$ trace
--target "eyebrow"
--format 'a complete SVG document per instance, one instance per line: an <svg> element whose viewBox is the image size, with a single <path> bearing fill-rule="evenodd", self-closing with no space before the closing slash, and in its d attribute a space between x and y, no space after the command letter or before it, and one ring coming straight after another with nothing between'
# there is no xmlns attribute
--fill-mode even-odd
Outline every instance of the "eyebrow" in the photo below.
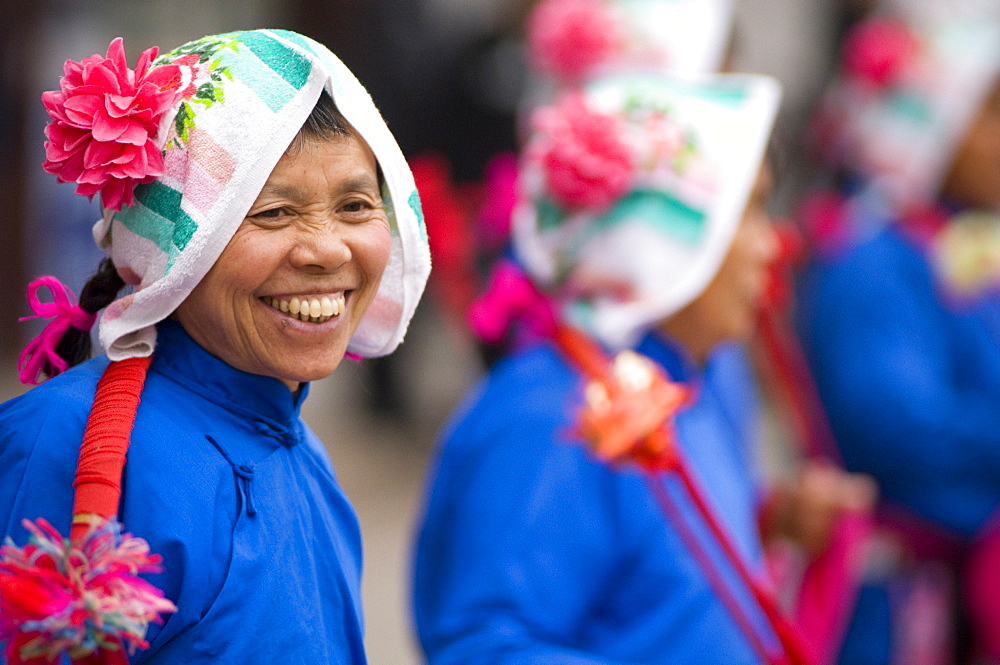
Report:
<svg viewBox="0 0 1000 665"><path fill-rule="evenodd" d="M369 175L365 174L343 181L336 191L337 195L347 192L362 190L362 191L373 190L379 194L381 191L377 179ZM300 198L302 190L298 187L293 185L275 185L265 184L260 193L294 200Z"/></svg>
<svg viewBox="0 0 1000 665"><path fill-rule="evenodd" d="M338 192L372 189L380 191L378 179L370 175L366 174L365 175L354 177L344 182Z"/></svg>

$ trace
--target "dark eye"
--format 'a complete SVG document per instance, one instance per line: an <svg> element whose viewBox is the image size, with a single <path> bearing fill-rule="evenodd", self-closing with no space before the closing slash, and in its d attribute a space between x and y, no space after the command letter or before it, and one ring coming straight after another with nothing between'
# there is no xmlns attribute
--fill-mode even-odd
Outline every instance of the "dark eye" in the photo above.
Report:
<svg viewBox="0 0 1000 665"><path fill-rule="evenodd" d="M285 213L285 208L274 208L261 211L250 216L251 218L258 219L276 219L280 217Z"/></svg>
<svg viewBox="0 0 1000 665"><path fill-rule="evenodd" d="M351 200L341 206L341 210L348 213L355 213L364 211L369 209L370 205L366 202L361 200Z"/></svg>

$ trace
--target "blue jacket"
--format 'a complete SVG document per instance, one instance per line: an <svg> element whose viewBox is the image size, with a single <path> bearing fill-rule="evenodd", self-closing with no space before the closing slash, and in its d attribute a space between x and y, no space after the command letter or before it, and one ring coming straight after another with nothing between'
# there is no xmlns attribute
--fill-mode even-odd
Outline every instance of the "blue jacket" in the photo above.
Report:
<svg viewBox="0 0 1000 665"><path fill-rule="evenodd" d="M805 275L800 294L803 337L818 384L848 468L873 474L884 497L960 534L971 535L979 529L1000 504L1000 303L995 296L959 306L944 298L925 254L898 229L892 226L874 238L831 260L821 262Z"/></svg>
<svg viewBox="0 0 1000 665"><path fill-rule="evenodd" d="M539 346L501 362L470 397L444 437L434 469L415 559L414 611L421 643L432 665L529 664L594 665L604 663L756 663L757 658L652 497L640 471L630 468L612 469L594 460L570 434L574 414L581 402L582 379L551 346ZM704 374L693 371L671 348L649 336L638 350L660 362L675 379L687 381L699 389L696 403L676 419L682 446L719 513L746 558L756 566L761 556L755 518L756 489L752 481L747 446L754 424L749 374L742 355L733 348L716 353ZM663 480L704 543L707 533L672 479ZM746 608L747 596L728 570L724 573ZM762 619L750 609L759 627Z"/></svg>
<svg viewBox="0 0 1000 665"><path fill-rule="evenodd" d="M161 625L150 625L150 650L136 653L130 661L143 664L364 663L359 583L361 560L360 534L355 514L338 486L325 449L299 418L299 408L308 391L305 385L296 398L279 380L238 371L205 352L174 322L160 324L157 348L142 394L124 474L120 516L127 531L147 540L153 552L163 555L164 572L147 578L180 608ZM65 535L69 532L77 454L97 384L108 360L101 358L87 362L0 406L0 528L20 546L27 540L20 520L44 517Z"/></svg>

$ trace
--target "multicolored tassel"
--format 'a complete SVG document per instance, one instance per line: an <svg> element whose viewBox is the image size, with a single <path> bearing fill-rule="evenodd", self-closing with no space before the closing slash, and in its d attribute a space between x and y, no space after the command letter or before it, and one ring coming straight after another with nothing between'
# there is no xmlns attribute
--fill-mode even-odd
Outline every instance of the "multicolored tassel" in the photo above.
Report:
<svg viewBox="0 0 1000 665"><path fill-rule="evenodd" d="M4 655L9 665L33 665L52 662L64 653L75 663L128 663L126 652L149 647L145 639L149 622L162 622L161 614L176 612L176 606L161 591L138 575L142 573L160 572L161 556L151 553L145 540L123 532L117 520L95 518L85 536L77 542L65 538L43 518L36 521L25 520L22 524L31 535L27 545L17 548L9 537L0 550L0 642L5 643Z"/></svg>

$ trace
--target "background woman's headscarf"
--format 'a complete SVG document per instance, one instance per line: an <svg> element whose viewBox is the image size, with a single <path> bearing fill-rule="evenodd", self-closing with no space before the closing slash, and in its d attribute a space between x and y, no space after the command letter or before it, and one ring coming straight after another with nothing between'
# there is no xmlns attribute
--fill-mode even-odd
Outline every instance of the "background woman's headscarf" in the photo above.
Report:
<svg viewBox="0 0 1000 665"><path fill-rule="evenodd" d="M730 0L542 0L530 14L527 25L529 54L533 71L543 88L556 88L626 71L677 75L695 75L717 71L723 63L732 27L732 4Z"/></svg>
<svg viewBox="0 0 1000 665"><path fill-rule="evenodd" d="M818 151L829 167L841 169L862 182L856 184L865 199L883 207L888 217L912 207L934 203L948 168L970 124L1000 72L1000 4L994 0L882 0L871 17L854 27L845 40L840 70L820 104L815 126Z"/></svg>
<svg viewBox="0 0 1000 665"><path fill-rule="evenodd" d="M514 254L535 283L556 300L562 317L616 350L634 344L649 328L696 298L716 273L736 231L761 162L781 95L777 82L764 76L722 75L696 81L639 75L597 80L534 113L532 133L521 162L518 203L513 218Z"/></svg>

